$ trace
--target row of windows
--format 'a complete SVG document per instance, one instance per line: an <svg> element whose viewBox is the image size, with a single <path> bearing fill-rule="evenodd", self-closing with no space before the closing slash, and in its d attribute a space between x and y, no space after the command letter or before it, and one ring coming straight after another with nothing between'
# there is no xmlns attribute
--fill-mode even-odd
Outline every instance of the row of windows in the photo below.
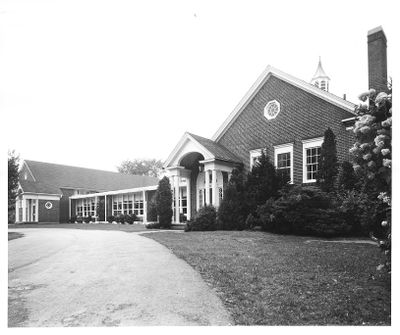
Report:
<svg viewBox="0 0 400 335"><path fill-rule="evenodd" d="M322 138L303 141L303 181L304 183L316 181L318 170L319 172L319 165L321 153ZM287 179L293 182L293 144L287 144L274 147L274 161L277 172L287 177ZM257 162L261 154L261 149L250 151L250 168L252 168Z"/></svg>

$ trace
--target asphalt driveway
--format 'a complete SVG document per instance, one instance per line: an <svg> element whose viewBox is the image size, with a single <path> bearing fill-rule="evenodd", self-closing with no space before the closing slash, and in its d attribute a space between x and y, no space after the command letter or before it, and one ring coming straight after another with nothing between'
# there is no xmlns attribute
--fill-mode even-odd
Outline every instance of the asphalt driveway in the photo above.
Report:
<svg viewBox="0 0 400 335"><path fill-rule="evenodd" d="M175 256L165 247L136 233L128 233L116 231L98 231L59 229L24 229L22 238L9 241L9 327L78 326L127 326L160 325L228 325L232 323L229 315L216 295L189 265Z"/></svg>

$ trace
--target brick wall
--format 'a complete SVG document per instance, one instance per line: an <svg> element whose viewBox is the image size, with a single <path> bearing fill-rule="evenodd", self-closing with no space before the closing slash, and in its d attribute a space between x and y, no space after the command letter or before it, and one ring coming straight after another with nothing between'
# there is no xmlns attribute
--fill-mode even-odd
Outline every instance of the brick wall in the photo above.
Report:
<svg viewBox="0 0 400 335"><path fill-rule="evenodd" d="M381 30L379 30L374 33L368 35L368 72L369 88L373 88L379 92L387 92L387 51L386 38L384 32Z"/></svg>
<svg viewBox="0 0 400 335"><path fill-rule="evenodd" d="M48 222L59 223L60 209L60 202L57 200L39 200L39 209L38 207L39 213L39 222L41 223ZM49 202L53 205L51 209L47 209L44 205L48 202Z"/></svg>
<svg viewBox="0 0 400 335"><path fill-rule="evenodd" d="M250 150L266 147L268 156L273 160L273 146L286 143L293 143L294 183L302 183L303 148L301 140L317 137L322 137L326 129L330 127L336 136L338 156L339 161L350 159L348 151L354 142L354 135L352 131L346 131L341 121L354 115L290 84L275 77L271 76L218 142L225 146L243 160L245 171L249 171ZM270 100L277 100L280 104L280 112L275 119L267 120L264 116L264 107Z"/></svg>

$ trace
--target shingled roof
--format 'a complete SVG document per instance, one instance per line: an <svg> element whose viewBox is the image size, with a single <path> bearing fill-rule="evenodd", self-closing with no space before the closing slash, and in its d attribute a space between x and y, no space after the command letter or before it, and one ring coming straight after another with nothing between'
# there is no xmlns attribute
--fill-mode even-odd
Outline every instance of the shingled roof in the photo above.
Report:
<svg viewBox="0 0 400 335"><path fill-rule="evenodd" d="M214 155L216 159L224 161L237 163L242 161L239 158L222 145L210 139L205 138L191 133L187 133L191 136L200 144L206 149L213 155Z"/></svg>
<svg viewBox="0 0 400 335"><path fill-rule="evenodd" d="M48 194L61 195L62 193L59 188L45 183L39 182L31 181L20 179L19 183L24 193L46 194Z"/></svg>
<svg viewBox="0 0 400 335"><path fill-rule="evenodd" d="M44 191L39 193L45 193L54 192L54 188L58 189L62 188L83 189L97 191L112 191L122 189L136 188L140 187L153 186L158 184L158 178L147 176L132 175L100 170L42 162L26 160L24 161L36 181L28 183L25 180L20 182L22 189L27 192L34 189Z"/></svg>

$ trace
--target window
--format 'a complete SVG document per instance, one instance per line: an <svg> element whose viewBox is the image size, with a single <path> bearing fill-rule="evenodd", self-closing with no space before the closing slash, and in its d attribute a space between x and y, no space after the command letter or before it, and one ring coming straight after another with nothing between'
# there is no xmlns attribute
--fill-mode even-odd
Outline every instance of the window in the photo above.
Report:
<svg viewBox="0 0 400 335"><path fill-rule="evenodd" d="M261 154L262 149L257 149L250 151L250 171L251 171L253 167L257 162L258 158L262 155Z"/></svg>
<svg viewBox="0 0 400 335"><path fill-rule="evenodd" d="M322 80L321 83L320 89L325 90L326 90L327 86L326 88L326 81Z"/></svg>
<svg viewBox="0 0 400 335"><path fill-rule="evenodd" d="M136 193L134 196L134 213L137 215L143 215L144 213L144 204L143 200L142 193Z"/></svg>
<svg viewBox="0 0 400 335"><path fill-rule="evenodd" d="M285 144L274 146L274 160L277 173L285 175L292 185L293 181L293 143Z"/></svg>
<svg viewBox="0 0 400 335"><path fill-rule="evenodd" d="M268 120L273 119L277 116L280 111L280 104L278 101L274 100L268 102L264 109L264 115Z"/></svg>
<svg viewBox="0 0 400 335"><path fill-rule="evenodd" d="M319 166L321 151L321 146L323 142L323 137L319 138L313 139L303 141L303 182L306 183L312 182L316 182L317 174L319 170Z"/></svg>

